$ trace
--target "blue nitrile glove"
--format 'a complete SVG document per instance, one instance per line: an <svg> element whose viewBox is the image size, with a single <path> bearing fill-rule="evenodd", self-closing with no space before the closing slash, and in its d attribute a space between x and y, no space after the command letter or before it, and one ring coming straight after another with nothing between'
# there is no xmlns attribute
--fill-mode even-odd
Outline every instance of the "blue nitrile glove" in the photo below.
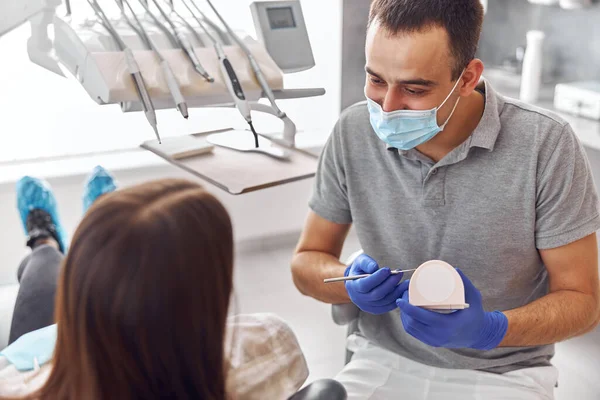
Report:
<svg viewBox="0 0 600 400"><path fill-rule="evenodd" d="M483 309L481 293L461 271L457 269L463 281L465 288L465 300L471 307L448 314L443 314L413 306L409 303L408 290L403 293L402 298L396 302L401 311L401 319L406 332L424 343L434 347L455 348L470 348L480 350L490 350L496 348L502 341L507 331L508 325L507 317L500 311L487 312Z"/></svg>
<svg viewBox="0 0 600 400"><path fill-rule="evenodd" d="M345 286L350 298L355 305L359 307L362 311L377 315L389 312L397 308L396 300L400 298L408 286L408 282L398 285L402 278L402 274L395 275L391 275L391 271L388 267L379 269L377 262L365 254L361 254L355 260L345 271L345 276L352 276L366 274L372 274L371 276L353 281L346 281Z"/></svg>

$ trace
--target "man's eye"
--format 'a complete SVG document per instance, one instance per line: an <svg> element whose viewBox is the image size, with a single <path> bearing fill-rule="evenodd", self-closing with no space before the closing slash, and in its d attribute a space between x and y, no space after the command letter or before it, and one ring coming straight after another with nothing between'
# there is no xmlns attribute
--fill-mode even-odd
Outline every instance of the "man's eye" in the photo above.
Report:
<svg viewBox="0 0 600 400"><path fill-rule="evenodd" d="M374 77L370 77L371 84L372 83L376 85L380 85L384 84L384 81L383 81L379 79Z"/></svg>
<svg viewBox="0 0 600 400"><path fill-rule="evenodd" d="M404 89L408 94L415 95L420 95L424 93L425 93L425 91L417 89L406 88Z"/></svg>

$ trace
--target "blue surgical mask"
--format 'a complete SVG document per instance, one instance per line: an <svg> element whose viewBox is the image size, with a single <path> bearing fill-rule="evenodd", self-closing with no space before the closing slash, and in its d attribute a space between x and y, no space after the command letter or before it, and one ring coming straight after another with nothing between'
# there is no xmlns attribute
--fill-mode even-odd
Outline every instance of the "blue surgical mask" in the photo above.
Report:
<svg viewBox="0 0 600 400"><path fill-rule="evenodd" d="M46 363L52 358L57 338L57 325L55 324L25 334L20 337L10 345L0 352L0 355L3 356L20 371L24 371L33 370Z"/></svg>
<svg viewBox="0 0 600 400"><path fill-rule="evenodd" d="M457 108L460 98L457 101L452 111L444 124L440 127L437 122L437 113L449 99L454 92L458 85L462 77L462 73L450 93L439 107L428 110L398 110L390 112L384 112L380 105L367 97L367 102L370 115L370 122L375 132L380 139L392 147L402 150L410 150L430 140L445 128Z"/></svg>

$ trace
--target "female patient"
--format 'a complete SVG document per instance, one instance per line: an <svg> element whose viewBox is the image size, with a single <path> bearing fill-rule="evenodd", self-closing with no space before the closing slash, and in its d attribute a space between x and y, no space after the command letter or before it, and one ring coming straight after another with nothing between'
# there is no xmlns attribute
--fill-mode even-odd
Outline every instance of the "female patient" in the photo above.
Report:
<svg viewBox="0 0 600 400"><path fill-rule="evenodd" d="M306 364L295 338L287 326L273 316L242 317L228 327L227 320L233 277L233 252L232 227L228 214L219 201L197 184L182 180L161 180L106 194L93 204L78 227L60 271L55 310L56 325L24 335L3 352L7 359L0 366L0 395L21 396L38 399L179 399L284 398L298 389L307 376ZM42 181L32 179L27 184L45 203L38 209L31 199L21 209L34 257L44 250L60 262L65 245L52 193ZM44 364L39 358L44 346L54 346L54 334L56 339L52 360ZM14 316L12 336L21 336L13 330L26 325L27 313ZM28 269L45 267L29 265L21 274L21 290L28 275L45 273ZM90 193L86 197L94 200L102 192ZM26 301L27 295L21 293L17 305ZM33 371L23 372L27 367L28 354Z"/></svg>

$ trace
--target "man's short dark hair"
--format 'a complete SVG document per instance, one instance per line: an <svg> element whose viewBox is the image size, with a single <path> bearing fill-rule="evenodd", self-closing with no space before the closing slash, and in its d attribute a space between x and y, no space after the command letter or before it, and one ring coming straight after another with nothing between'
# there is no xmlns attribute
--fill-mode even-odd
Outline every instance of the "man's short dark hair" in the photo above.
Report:
<svg viewBox="0 0 600 400"><path fill-rule="evenodd" d="M432 27L441 27L447 31L451 53L454 59L452 70L453 79L457 79L462 71L475 56L482 28L484 13L483 7L480 0L373 0L371 7L369 21L369 27L376 19L390 34L419 32Z"/></svg>

